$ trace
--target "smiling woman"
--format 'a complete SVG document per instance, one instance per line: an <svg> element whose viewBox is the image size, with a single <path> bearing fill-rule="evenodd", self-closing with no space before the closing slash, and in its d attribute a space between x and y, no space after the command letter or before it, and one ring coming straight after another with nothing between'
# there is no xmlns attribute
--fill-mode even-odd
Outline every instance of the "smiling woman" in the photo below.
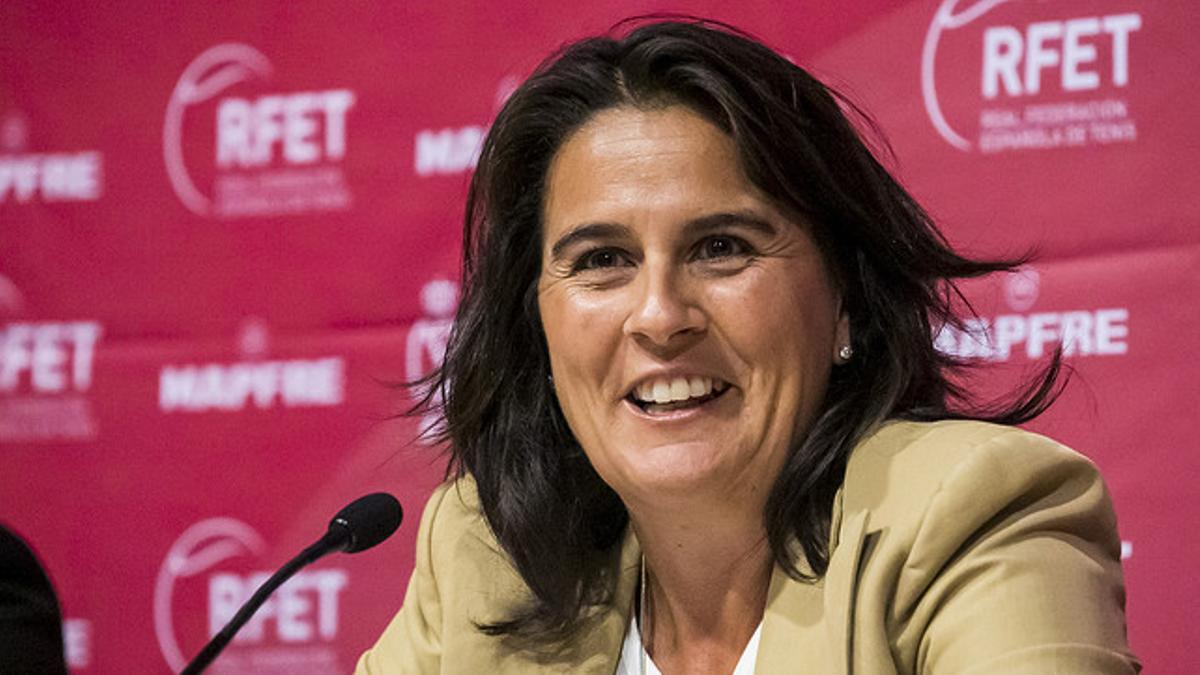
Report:
<svg viewBox="0 0 1200 675"><path fill-rule="evenodd" d="M875 160L833 93L792 63L732 28L705 22L661 22L569 45L514 92L488 135L471 188L465 228L464 293L443 367L426 382L424 407L443 415L452 480L433 494L422 521L416 566L402 610L358 666L360 672L832 673L1133 672L1139 667L1125 645L1119 546L1107 491L1090 463L1065 447L1012 427L1039 414L1055 398L1057 358L1033 387L999 410L980 409L950 379L960 363L933 348L940 327L963 325L949 307L956 279L1011 269L1022 261L977 261L955 255L918 205Z"/></svg>

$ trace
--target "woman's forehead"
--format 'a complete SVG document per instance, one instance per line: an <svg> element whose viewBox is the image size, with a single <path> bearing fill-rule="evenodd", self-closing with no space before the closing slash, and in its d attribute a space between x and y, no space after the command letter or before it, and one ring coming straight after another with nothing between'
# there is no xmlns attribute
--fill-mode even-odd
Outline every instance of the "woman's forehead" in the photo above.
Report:
<svg viewBox="0 0 1200 675"><path fill-rule="evenodd" d="M634 217L656 211L706 211L721 203L728 209L753 208L766 200L744 175L738 159L737 149L729 135L683 105L659 109L615 108L598 114L565 141L550 165L546 182L545 213L548 231L568 226L575 221L606 215Z"/></svg>

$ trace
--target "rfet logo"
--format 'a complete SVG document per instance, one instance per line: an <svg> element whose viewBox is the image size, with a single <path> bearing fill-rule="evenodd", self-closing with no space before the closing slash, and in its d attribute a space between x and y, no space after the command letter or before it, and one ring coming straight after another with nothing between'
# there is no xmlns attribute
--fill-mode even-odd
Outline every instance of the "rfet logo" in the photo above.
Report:
<svg viewBox="0 0 1200 675"><path fill-rule="evenodd" d="M172 187L183 204L196 214L226 217L279 214L347 208L353 199L340 166L347 153L347 117L357 97L348 89L303 90L281 93L268 88L274 70L267 58L251 46L229 43L209 48L188 65L176 85L167 108L163 131L164 162Z"/></svg>
<svg viewBox="0 0 1200 675"><path fill-rule="evenodd" d="M23 113L13 110L0 117L0 204L11 201L18 203L90 201L98 199L103 194L103 158L100 152L92 150L65 152L29 152L29 124Z"/></svg>
<svg viewBox="0 0 1200 675"><path fill-rule="evenodd" d="M93 368L97 344L103 332L101 325L93 321L70 321L66 322L15 322L0 326L0 441L82 441L94 438L97 432L95 415L88 395L93 379Z"/></svg>
<svg viewBox="0 0 1200 675"><path fill-rule="evenodd" d="M272 572L259 569L259 558L267 548L261 536L250 526L234 518L220 517L199 521L184 531L168 550L156 578L153 609L155 632L164 661L176 671L181 670L209 639L219 631ZM347 571L339 568L319 568L302 571L278 589L243 628L220 658L223 672L265 673L334 672L337 668L335 644L339 629L341 597L350 580Z"/></svg>
<svg viewBox="0 0 1200 675"><path fill-rule="evenodd" d="M1021 0L942 0L932 19L925 38L922 55L921 82L924 105L933 127L946 142L962 151L980 150L984 153L1130 142L1138 138L1130 92L1137 77L1136 42L1144 23L1141 14L1129 8L1129 0L1092 2L1072 1L1050 3Z"/></svg>

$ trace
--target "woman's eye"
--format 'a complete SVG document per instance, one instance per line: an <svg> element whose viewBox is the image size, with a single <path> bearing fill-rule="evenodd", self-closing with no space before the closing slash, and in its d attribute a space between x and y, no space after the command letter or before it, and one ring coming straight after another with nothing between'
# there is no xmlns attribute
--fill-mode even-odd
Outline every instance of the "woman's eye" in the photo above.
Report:
<svg viewBox="0 0 1200 675"><path fill-rule="evenodd" d="M713 259L741 255L748 251L748 246L741 240L735 237L723 236L713 236L702 241L699 250L699 257L703 259Z"/></svg>
<svg viewBox="0 0 1200 675"><path fill-rule="evenodd" d="M620 251L613 249L599 249L585 254L577 261L575 266L576 270L588 270L606 268L620 266L626 264L626 258Z"/></svg>

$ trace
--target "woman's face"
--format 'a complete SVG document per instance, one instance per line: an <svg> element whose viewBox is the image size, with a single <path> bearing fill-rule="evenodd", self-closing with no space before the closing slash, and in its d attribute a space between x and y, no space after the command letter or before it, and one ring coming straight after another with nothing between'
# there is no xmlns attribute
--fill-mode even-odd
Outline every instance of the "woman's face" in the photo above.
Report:
<svg viewBox="0 0 1200 675"><path fill-rule="evenodd" d="M627 501L653 501L656 497L720 493L730 498L765 497L786 458L791 439L805 434L821 402L838 346L848 342L847 322L819 250L801 224L787 220L742 174L731 138L689 109L676 106L652 111L622 108L601 112L566 140L553 160L547 178L539 304L557 396L570 427L600 476Z"/></svg>

